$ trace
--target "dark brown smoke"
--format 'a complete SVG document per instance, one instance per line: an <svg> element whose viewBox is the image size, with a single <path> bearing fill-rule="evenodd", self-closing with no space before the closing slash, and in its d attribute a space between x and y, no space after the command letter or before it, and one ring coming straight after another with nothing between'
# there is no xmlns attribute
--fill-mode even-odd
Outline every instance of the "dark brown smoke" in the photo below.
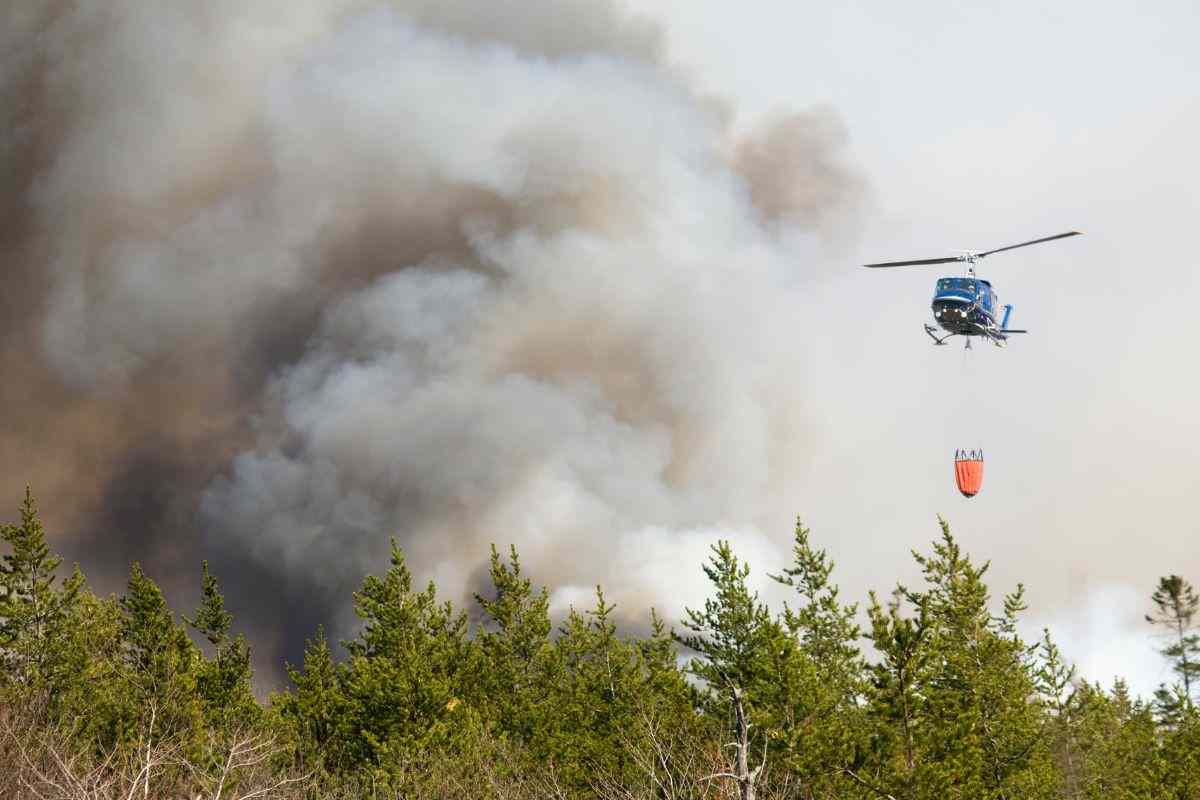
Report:
<svg viewBox="0 0 1200 800"><path fill-rule="evenodd" d="M104 590L119 590L131 560L140 560L181 606L195 598L199 560L207 558L271 670L320 623L348 632L348 594L398 535L420 571L463 598L490 542L516 542L561 609L599 580L631 604L679 599L654 580L655 570L721 532L738 531L755 553L769 550L761 532L793 512L778 496L803 458L802 385L786 343L795 333L795 259L780 230L828 233L851 217L862 185L844 163L845 133L829 110L780 118L731 149L727 116L663 62L660 30L607 2L539 0L502 4L308 0L298 3L113 2L96 9L67 2L24 3L2 12L0 245L6 290L0 297L3 493L14 505L28 482L42 500L56 545Z"/></svg>
<svg viewBox="0 0 1200 800"><path fill-rule="evenodd" d="M808 230L827 231L856 218L855 211L862 205L865 182L846 161L845 150L849 136L844 123L832 108L821 107L779 116L767 121L738 144L734 164L749 184L752 202L769 220L783 220Z"/></svg>

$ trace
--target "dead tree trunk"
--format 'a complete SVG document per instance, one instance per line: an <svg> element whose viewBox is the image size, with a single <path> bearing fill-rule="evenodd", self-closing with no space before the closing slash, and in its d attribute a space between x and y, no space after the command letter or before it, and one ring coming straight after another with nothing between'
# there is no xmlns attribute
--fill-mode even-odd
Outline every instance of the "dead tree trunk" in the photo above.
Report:
<svg viewBox="0 0 1200 800"><path fill-rule="evenodd" d="M741 800L756 800L756 782L765 764L765 743L764 746L764 757L758 766L753 769L749 768L750 754L750 725L747 718L744 700L744 693L739 687L733 687L732 692L735 717L736 753L735 779L738 783Z"/></svg>

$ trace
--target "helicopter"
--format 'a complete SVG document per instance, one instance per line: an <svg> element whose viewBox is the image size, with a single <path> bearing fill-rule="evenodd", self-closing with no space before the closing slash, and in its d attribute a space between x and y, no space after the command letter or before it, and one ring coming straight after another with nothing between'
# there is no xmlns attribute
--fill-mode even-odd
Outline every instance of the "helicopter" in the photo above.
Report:
<svg viewBox="0 0 1200 800"><path fill-rule="evenodd" d="M939 335L937 327L926 323L924 329L937 345L945 345L947 340L955 336L964 336L967 349L971 347L971 337L982 337L999 347L1005 347L1009 334L1027 334L1028 330L1007 328L1013 307L1010 303L999 308L996 293L988 280L977 278L975 265L981 259L992 254L1049 241L1080 235L1080 231L1071 231L981 252L965 252L960 256L866 264L867 268L883 268L954 263L966 263L966 277L943 277L938 279L932 304L935 323L947 333ZM1003 309L1003 316L997 323L997 311Z"/></svg>

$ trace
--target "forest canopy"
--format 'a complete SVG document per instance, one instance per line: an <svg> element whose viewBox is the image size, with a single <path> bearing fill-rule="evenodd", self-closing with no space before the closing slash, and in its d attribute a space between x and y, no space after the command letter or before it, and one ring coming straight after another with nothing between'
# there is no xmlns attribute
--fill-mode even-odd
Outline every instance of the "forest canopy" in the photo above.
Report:
<svg viewBox="0 0 1200 800"><path fill-rule="evenodd" d="M644 609L648 634L621 630L600 586L591 605L553 620L547 591L524 572L518 551L490 551L490 588L474 596L475 608L458 608L415 579L395 542L384 574L366 576L352 600L360 624L353 638L332 644L321 629L313 632L300 664L287 666L288 686L262 699L254 694L250 642L237 632L215 575L199 563L200 604L178 618L155 582L134 562L123 594L101 598L51 550L32 493L27 492L17 521L0 527L0 795L13 798L255 797L652 798L1200 798L1200 716L1192 699L1200 674L1197 594L1182 576L1164 576L1151 598L1157 611L1146 619L1164 634L1163 654L1177 679L1149 700L1134 697L1122 680L1105 687L1076 675L1047 630L1038 641L1023 641L1016 624L1026 608L1022 586L995 598L984 580L988 565L972 562L944 523L927 551L914 554L923 576L918 585L889 587L860 606L843 599L833 578L834 564L800 523L795 527L792 560L769 575L791 594L783 609L771 609L750 586L750 569L727 540L716 543L702 569L709 582L708 598L676 621Z"/></svg>

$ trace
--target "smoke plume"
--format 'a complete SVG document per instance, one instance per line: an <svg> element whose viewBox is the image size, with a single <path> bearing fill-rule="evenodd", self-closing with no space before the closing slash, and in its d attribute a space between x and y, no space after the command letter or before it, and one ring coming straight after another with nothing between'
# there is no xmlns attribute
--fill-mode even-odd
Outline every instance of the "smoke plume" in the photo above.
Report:
<svg viewBox="0 0 1200 800"><path fill-rule="evenodd" d="M675 602L712 537L735 534L746 552L766 554L789 528L791 498L811 424L802 371L790 348L803 329L804 237L829 237L852 220L863 186L844 158L845 131L829 109L781 116L739 140L718 108L664 60L662 31L609 2L541 0L485 4L462 2L70 2L19 3L3 12L0 249L7 286L0 307L5 494L14 500L27 480L44 499L65 551L112 589L132 558L169 586L193 587L199 559L207 556L268 659L295 650L320 621L345 634L349 593L398 537L417 571L459 598L475 588L489 543L515 543L536 579L555 588L558 609L602 582L630 609Z"/></svg>

